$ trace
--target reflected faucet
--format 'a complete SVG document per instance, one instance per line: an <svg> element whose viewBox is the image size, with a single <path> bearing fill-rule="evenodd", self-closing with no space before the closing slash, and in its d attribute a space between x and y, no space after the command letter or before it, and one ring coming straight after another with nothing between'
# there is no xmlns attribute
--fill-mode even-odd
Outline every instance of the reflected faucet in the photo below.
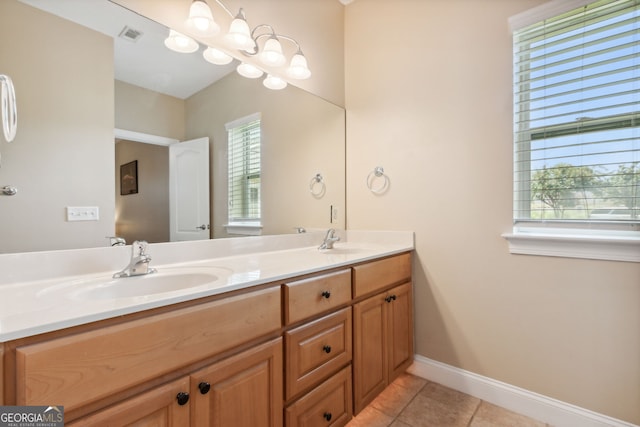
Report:
<svg viewBox="0 0 640 427"><path fill-rule="evenodd" d="M333 244L341 239L337 236L335 236L335 229L333 229L333 228L328 230L325 236L324 240L318 249L320 250L329 249L333 249Z"/></svg>
<svg viewBox="0 0 640 427"><path fill-rule="evenodd" d="M114 274L112 278L119 278L143 275L154 273L158 270L149 267L149 262L151 261L151 257L146 252L148 243L145 241L134 241L132 245L132 253L129 265L119 272Z"/></svg>

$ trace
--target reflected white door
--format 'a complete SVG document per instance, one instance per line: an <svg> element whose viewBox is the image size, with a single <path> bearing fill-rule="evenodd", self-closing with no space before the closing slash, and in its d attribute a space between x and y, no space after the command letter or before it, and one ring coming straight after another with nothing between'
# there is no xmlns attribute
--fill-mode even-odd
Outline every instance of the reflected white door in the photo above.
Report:
<svg viewBox="0 0 640 427"><path fill-rule="evenodd" d="M175 241L210 239L210 212L209 191L209 138L205 137L169 145L170 213L170 240Z"/></svg>

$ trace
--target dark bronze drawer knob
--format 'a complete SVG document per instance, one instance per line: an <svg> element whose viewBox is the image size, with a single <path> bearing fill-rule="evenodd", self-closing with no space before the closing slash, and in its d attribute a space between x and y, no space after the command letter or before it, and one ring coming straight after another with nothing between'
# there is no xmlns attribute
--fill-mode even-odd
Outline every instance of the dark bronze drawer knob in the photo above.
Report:
<svg viewBox="0 0 640 427"><path fill-rule="evenodd" d="M332 414L330 412L326 412L323 414L323 418L327 421L331 421L332 417Z"/></svg>
<svg viewBox="0 0 640 427"><path fill-rule="evenodd" d="M323 351L328 354L330 353L332 349L331 346L327 345L324 345L323 347Z"/></svg>
<svg viewBox="0 0 640 427"><path fill-rule="evenodd" d="M199 391L200 389L201 394L207 394L210 390L211 387L209 383L207 382L200 382L198 385Z"/></svg>
<svg viewBox="0 0 640 427"><path fill-rule="evenodd" d="M189 393L183 392L179 392L176 397L178 404L182 406L183 405L187 404L189 400Z"/></svg>
<svg viewBox="0 0 640 427"><path fill-rule="evenodd" d="M330 291L323 291L321 294L321 296L327 299L330 298L331 294Z"/></svg>

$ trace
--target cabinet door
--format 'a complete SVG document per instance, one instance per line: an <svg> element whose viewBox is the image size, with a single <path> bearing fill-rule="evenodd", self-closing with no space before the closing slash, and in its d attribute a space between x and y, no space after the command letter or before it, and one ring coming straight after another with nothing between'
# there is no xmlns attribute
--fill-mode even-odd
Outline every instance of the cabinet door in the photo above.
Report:
<svg viewBox="0 0 640 427"><path fill-rule="evenodd" d="M387 351L388 359L387 366L388 372L387 383L390 383L407 369L413 360L413 317L412 286L410 282L390 290L385 298L386 303L387 323Z"/></svg>
<svg viewBox="0 0 640 427"><path fill-rule="evenodd" d="M353 315L354 321L354 347L353 351L354 389L354 413L356 414L377 396L386 386L386 341L385 337L386 323L384 312L386 303L383 294L378 294L354 305Z"/></svg>
<svg viewBox="0 0 640 427"><path fill-rule="evenodd" d="M138 426L154 426L181 427L188 426L190 421L190 408L188 401L189 379L185 377L156 388L96 413L65 424L69 427L80 426L100 427L115 426L131 427ZM178 393L182 393L180 402L178 404Z"/></svg>
<svg viewBox="0 0 640 427"><path fill-rule="evenodd" d="M192 413L192 426L233 427L280 427L282 423L283 402L282 355L282 339L280 338L255 347L205 368L191 375Z"/></svg>

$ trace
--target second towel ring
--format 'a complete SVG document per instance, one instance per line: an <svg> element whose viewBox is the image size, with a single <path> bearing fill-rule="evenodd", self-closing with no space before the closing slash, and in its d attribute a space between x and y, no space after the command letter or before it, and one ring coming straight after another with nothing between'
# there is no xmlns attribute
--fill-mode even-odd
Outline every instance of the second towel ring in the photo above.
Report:
<svg viewBox="0 0 640 427"><path fill-rule="evenodd" d="M310 191L313 197L317 198L321 198L325 194L326 188L322 175L318 172L311 180L309 185Z"/></svg>
<svg viewBox="0 0 640 427"><path fill-rule="evenodd" d="M377 166L373 171L369 173L366 180L366 184L369 190L376 194L380 194L386 191L389 185L389 180L388 176L384 174L384 170L382 166ZM377 178L382 178L382 184L375 187L373 185Z"/></svg>

